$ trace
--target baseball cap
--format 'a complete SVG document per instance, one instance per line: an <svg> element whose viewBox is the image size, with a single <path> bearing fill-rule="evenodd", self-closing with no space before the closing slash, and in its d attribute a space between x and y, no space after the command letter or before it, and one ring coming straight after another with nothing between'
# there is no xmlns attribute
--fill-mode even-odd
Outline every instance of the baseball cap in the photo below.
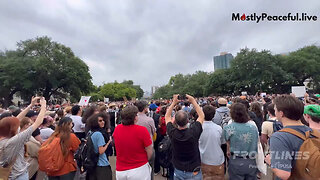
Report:
<svg viewBox="0 0 320 180"><path fill-rule="evenodd" d="M307 114L312 116L319 117L320 119L320 106L318 105L307 105L309 106L305 106L304 109L304 114Z"/></svg>
<svg viewBox="0 0 320 180"><path fill-rule="evenodd" d="M38 112L31 110L27 112L29 113L25 114L27 115L25 116L30 118L34 116L38 115Z"/></svg>

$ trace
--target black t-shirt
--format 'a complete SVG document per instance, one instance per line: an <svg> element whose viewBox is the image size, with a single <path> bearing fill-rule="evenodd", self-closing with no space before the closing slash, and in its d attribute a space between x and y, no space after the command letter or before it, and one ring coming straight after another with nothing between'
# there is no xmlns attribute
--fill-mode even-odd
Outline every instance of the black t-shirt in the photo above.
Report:
<svg viewBox="0 0 320 180"><path fill-rule="evenodd" d="M259 137L261 135L261 131L262 123L263 122L262 119L257 116L254 112L250 111L248 111L248 113L250 117L255 123L257 127L259 132Z"/></svg>
<svg viewBox="0 0 320 180"><path fill-rule="evenodd" d="M115 111L113 110L109 112L110 120L110 126L114 128L116 123L115 120Z"/></svg>
<svg viewBox="0 0 320 180"><path fill-rule="evenodd" d="M32 134L33 137L37 137L36 136L40 135L40 130L41 129L37 128L36 129Z"/></svg>
<svg viewBox="0 0 320 180"><path fill-rule="evenodd" d="M196 122L191 124L190 127L182 130L175 128L171 122L167 124L167 132L170 138L173 150L173 154L172 161L174 167L182 171L193 172L193 171L201 166L201 162L199 148L199 139L202 132L202 126L200 122L196 121Z"/></svg>
<svg viewBox="0 0 320 180"><path fill-rule="evenodd" d="M154 121L156 129L159 129L159 126L158 128L159 124L160 114L159 114L155 112L154 111L153 117L152 117Z"/></svg>

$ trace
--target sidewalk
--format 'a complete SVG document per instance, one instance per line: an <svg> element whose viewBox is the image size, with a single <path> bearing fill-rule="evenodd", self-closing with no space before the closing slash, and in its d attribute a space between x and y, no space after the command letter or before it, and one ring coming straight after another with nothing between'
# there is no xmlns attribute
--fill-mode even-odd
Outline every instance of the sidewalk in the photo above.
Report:
<svg viewBox="0 0 320 180"><path fill-rule="evenodd" d="M112 169L113 175L112 175L114 180L116 179L115 171L116 163L116 158L117 157L113 156L108 158L111 158L109 159ZM271 170L269 167L267 170L267 176L265 176L263 175L261 179L262 180L272 180L272 175ZM166 180L166 178L162 177L161 173L159 173L156 177L155 175L155 180ZM225 178L226 180L228 179L228 175L226 175Z"/></svg>

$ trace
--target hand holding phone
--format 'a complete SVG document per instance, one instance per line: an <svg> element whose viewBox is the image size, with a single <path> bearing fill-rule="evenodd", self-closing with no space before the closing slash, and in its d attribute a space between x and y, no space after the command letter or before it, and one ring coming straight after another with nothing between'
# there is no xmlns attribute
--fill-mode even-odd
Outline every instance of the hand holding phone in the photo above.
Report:
<svg viewBox="0 0 320 180"><path fill-rule="evenodd" d="M183 95L178 95L178 100L186 100L186 95L185 94Z"/></svg>

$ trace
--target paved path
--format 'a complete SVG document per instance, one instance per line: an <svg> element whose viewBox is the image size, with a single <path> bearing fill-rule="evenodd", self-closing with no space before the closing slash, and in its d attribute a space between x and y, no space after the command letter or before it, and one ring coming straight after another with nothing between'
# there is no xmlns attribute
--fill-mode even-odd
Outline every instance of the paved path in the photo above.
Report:
<svg viewBox="0 0 320 180"><path fill-rule="evenodd" d="M116 160L115 156L113 156L109 158L113 173L113 178L114 180L116 179L115 172ZM263 175L261 179L262 180L272 180L272 175L270 167L269 169L268 167L267 176L265 176ZM167 178L162 177L161 173L159 173L156 177L155 175L155 180L164 180ZM228 178L227 174L225 178L227 180Z"/></svg>

